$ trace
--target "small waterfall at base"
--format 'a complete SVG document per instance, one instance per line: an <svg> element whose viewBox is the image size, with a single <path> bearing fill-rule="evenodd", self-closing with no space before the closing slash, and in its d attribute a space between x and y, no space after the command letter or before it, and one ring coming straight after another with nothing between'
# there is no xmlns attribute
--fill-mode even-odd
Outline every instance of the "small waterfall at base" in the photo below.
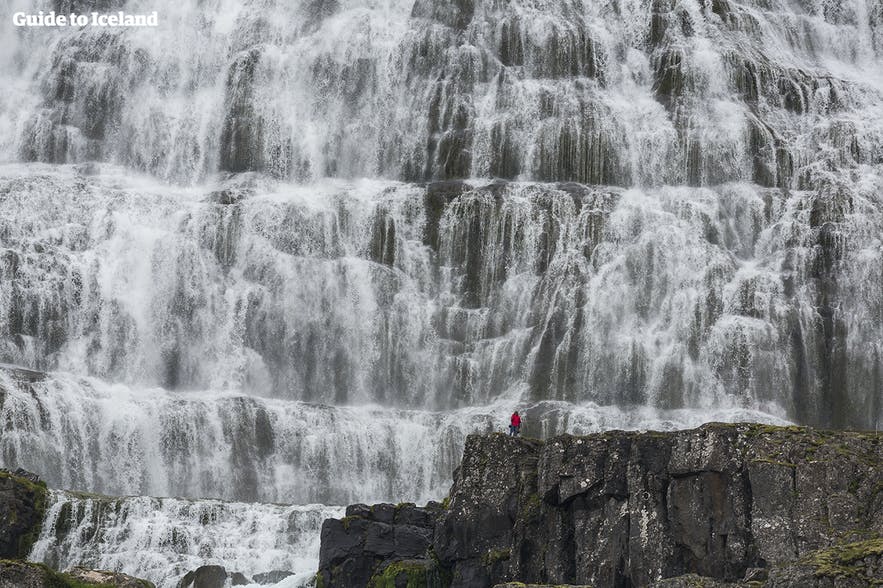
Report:
<svg viewBox="0 0 883 588"><path fill-rule="evenodd" d="M250 579L256 574L277 571L293 572L294 577L286 581L286 585L302 584L314 575L318 564L319 532L322 523L326 518L343 516L343 509L318 505L310 506L291 506L143 497L109 498L52 491L41 533L32 550L30 558L62 570L77 565L100 569L112 569L152 581L159 588L173 588L185 573L202 565L217 564L242 573Z"/></svg>

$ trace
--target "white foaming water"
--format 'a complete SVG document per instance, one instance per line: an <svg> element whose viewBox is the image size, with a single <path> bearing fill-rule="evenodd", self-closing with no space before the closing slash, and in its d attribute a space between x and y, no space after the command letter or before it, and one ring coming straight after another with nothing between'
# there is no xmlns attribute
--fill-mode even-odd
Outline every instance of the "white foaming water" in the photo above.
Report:
<svg viewBox="0 0 883 588"><path fill-rule="evenodd" d="M52 491L42 529L29 558L62 570L74 566L114 570L152 581L158 588L173 588L185 573L202 565L222 565L231 571L238 571L251 580L255 574L277 571L290 571L293 575L284 585L305 585L307 580L313 577L318 566L319 530L324 519L343 516L343 509L319 505L293 506L139 497L122 498L88 497Z"/></svg>
<svg viewBox="0 0 883 588"><path fill-rule="evenodd" d="M117 494L210 496L268 502L313 501L335 503L441 499L447 492L467 434L502 430L508 414L517 407L524 416L525 434L547 437L563 433L586 434L613 429L672 430L694 427L708 421L786 423L778 406L661 410L646 406L606 407L546 401L527 406L514 400L442 413L363 407L332 407L214 393L171 394L160 390L134 390L56 373L38 382L23 382L15 369L0 369L0 423L0 457L3 463L42 471L50 485ZM317 568L320 525L325 518L342 516L343 507L303 506L147 497L114 498L53 491L38 541L28 558L62 569L77 566L117 570L153 581L160 587L173 587L183 574L202 565L218 564L247 576L275 570L294 572L279 587L305 586Z"/></svg>
<svg viewBox="0 0 883 588"><path fill-rule="evenodd" d="M883 2L795 0L601 0L342 0L336 1L128 0L119 9L161 14L158 29L14 29L0 22L0 160L16 162L0 170L0 360L54 373L45 379L0 374L0 463L34 468L55 486L112 493L291 502L422 500L443 496L467 433L493 431L514 407L525 411L528 434L693 426L708 420L791 421L837 427L873 427L883 421L883 91ZM106 535L72 534L57 546L59 561L121 565L130 539L166 546L167 529L196 526L186 501L134 499ZM175 560L176 546L129 569L166 583L200 559ZM224 506L231 536L256 537L247 509L281 522L285 507ZM9 9L30 11L89 2L12 0ZM212 558L234 567L249 556L223 551L220 541Z"/></svg>
<svg viewBox="0 0 883 588"><path fill-rule="evenodd" d="M228 0L192 2L129 0L122 7L132 12L158 10L162 25L152 29L14 29L6 22L6 55L0 74L17 92L0 114L4 158L60 162L99 160L119 162L181 183L196 183L218 170L259 170L278 177L301 180L360 176L415 179L494 176L623 185L696 184L759 180L753 167L777 167L777 148L785 148L800 167L827 157L819 149L839 138L854 139L860 150L842 142L833 149L862 163L877 163L880 152L883 31L880 1L806 2L683 2L476 1L471 12L452 3L408 0L325 2L276 0L246 5ZM785 186L791 178L777 177L772 184Z"/></svg>
<svg viewBox="0 0 883 588"><path fill-rule="evenodd" d="M525 414L527 435L547 436L568 432L581 434L613 429L646 429L671 430L696 426L708 420L784 422L781 408L772 405L663 410L646 407L606 407L550 401L529 405L512 400L448 412L408 411L373 406L333 407L220 393L173 394L156 389L137 389L57 374L40 382L25 384L0 370L0 421L3 425L0 447L1 462L40 471L52 487L78 489L112 495L184 496L267 502L344 504L358 502L441 500L447 492L467 434L503 430L508 416L516 407Z"/></svg>
<svg viewBox="0 0 883 588"><path fill-rule="evenodd" d="M880 175L868 168L843 204L844 174L826 179L822 195L733 184L713 188L605 189L528 183L494 184L479 182L440 188L368 180L294 186L245 177L202 189L176 190L108 175L85 177L67 169L9 167L0 182L7 195L0 203L0 229L4 237L0 290L0 360L45 369L59 369L125 383L133 389L209 390L331 405L365 404L436 410L489 405L503 398L697 409L777 403L788 419L820 423L836 421L871 427L881 412L877 370L881 332L862 327L878 320L882 224ZM817 313L843 294L843 354L826 359L834 334ZM849 386L835 385L824 373L839 371Z"/></svg>

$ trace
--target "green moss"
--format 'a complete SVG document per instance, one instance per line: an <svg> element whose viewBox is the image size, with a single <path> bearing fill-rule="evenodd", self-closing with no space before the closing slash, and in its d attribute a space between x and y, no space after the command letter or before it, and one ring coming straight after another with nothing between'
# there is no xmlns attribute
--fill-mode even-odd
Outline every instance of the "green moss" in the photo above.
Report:
<svg viewBox="0 0 883 588"><path fill-rule="evenodd" d="M34 482L23 477L16 476L9 472L0 471L0 478L11 480L16 484L24 488L27 493L31 494L37 522L29 531L21 536L19 540L18 551L18 557L23 559L28 556L34 544L39 537L47 505L48 493L47 487L44 481Z"/></svg>
<svg viewBox="0 0 883 588"><path fill-rule="evenodd" d="M772 434L799 434L804 435L812 431L812 429L796 426L782 426L763 424L749 424L744 434L751 436L756 436Z"/></svg>
<svg viewBox="0 0 883 588"><path fill-rule="evenodd" d="M447 510L450 508L451 500L450 496L446 496L443 500L441 504L444 509Z"/></svg>
<svg viewBox="0 0 883 588"><path fill-rule="evenodd" d="M409 560L392 562L384 568L382 572L376 573L369 582L367 588L395 588L397 579L404 577L407 588L449 588L454 578L449 570L439 565L438 561L434 558L429 560Z"/></svg>
<svg viewBox="0 0 883 588"><path fill-rule="evenodd" d="M752 463L763 463L770 464L792 468L796 468L798 466L793 463L764 458L760 458L756 459L752 459Z"/></svg>
<svg viewBox="0 0 883 588"><path fill-rule="evenodd" d="M520 517L523 521L531 521L540 514L541 504L541 500L538 494L535 493L528 496L525 500L521 508Z"/></svg>
<svg viewBox="0 0 883 588"><path fill-rule="evenodd" d="M490 567L500 561L507 560L511 557L511 553L510 549L500 549L498 550L490 550L481 557L481 561L484 566Z"/></svg>
<svg viewBox="0 0 883 588"><path fill-rule="evenodd" d="M800 561L814 568L815 576L866 579L861 566L856 563L868 556L883 556L883 538L877 538L841 545L813 552Z"/></svg>
<svg viewBox="0 0 883 588"><path fill-rule="evenodd" d="M499 584L505 588L591 588L591 586L576 586L572 584L526 584L523 582L507 582L504 584Z"/></svg>
<svg viewBox="0 0 883 588"><path fill-rule="evenodd" d="M345 530L349 530L349 528L353 520L362 519L363 517L356 515L352 515L344 517L340 520Z"/></svg>
<svg viewBox="0 0 883 588"><path fill-rule="evenodd" d="M396 578L405 573L407 580L406 588L424 588L429 585L426 566L422 564L413 562L400 561L391 563L378 575L373 575L369 582L368 588L396 588Z"/></svg>
<svg viewBox="0 0 883 588"><path fill-rule="evenodd" d="M324 581L324 577L322 573L320 572L315 575L313 585L314 583L315 588L324 588L325 584Z"/></svg>
<svg viewBox="0 0 883 588"><path fill-rule="evenodd" d="M0 566L6 566L22 568L29 568L38 571L42 576L43 584L44 588L114 588L113 584L105 583L97 584L84 582L75 578L68 574L58 572L41 563L26 562L17 560L0 560ZM138 579L138 582L142 588L154 588L153 584L147 581Z"/></svg>
<svg viewBox="0 0 883 588"><path fill-rule="evenodd" d="M104 495L80 491L66 490L65 493L66 494L81 500L113 500L113 498Z"/></svg>

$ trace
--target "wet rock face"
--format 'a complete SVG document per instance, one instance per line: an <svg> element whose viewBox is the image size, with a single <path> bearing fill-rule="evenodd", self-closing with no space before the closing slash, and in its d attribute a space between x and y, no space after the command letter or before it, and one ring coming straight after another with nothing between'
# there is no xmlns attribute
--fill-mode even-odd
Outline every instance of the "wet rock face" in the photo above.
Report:
<svg viewBox="0 0 883 588"><path fill-rule="evenodd" d="M383 578L398 586L400 575L408 586L408 578L422 586L446 586L439 563L430 556L434 528L443 506L432 502L424 508L409 504L396 505L382 504L371 506L360 504L348 506L345 519L329 519L324 522L321 533L320 568L317 580L319 586L363 586L372 578Z"/></svg>
<svg viewBox="0 0 883 588"><path fill-rule="evenodd" d="M231 585L234 586L246 585L252 583L250 579L238 572L228 572L224 567L217 565L206 565L189 572L179 581L178 588L224 588Z"/></svg>
<svg viewBox="0 0 883 588"><path fill-rule="evenodd" d="M255 583L263 585L265 584L270 585L279 583L288 577L294 575L294 573L286 570L273 570L273 571L255 574L252 579Z"/></svg>
<svg viewBox="0 0 883 588"><path fill-rule="evenodd" d="M51 585L54 574L47 567L20 561L0 561L0 588L43 588ZM62 587L66 585L61 584Z"/></svg>
<svg viewBox="0 0 883 588"><path fill-rule="evenodd" d="M92 570L80 567L75 567L67 571L65 575L82 584L101 586L112 586L116 588L152 588L152 584L140 579L122 573L107 571Z"/></svg>
<svg viewBox="0 0 883 588"><path fill-rule="evenodd" d="M689 586L696 577L710 587L765 582L772 586L827 585L800 582L815 575L852 570L860 578L881 578L879 540L867 538L883 536L883 439L871 433L824 432L796 427L710 424L696 430L667 433L607 433L583 437L563 436L544 442L498 435L470 436L445 509L435 519L433 540L422 559L436 561L455 587L482 587L512 581L621 587L644 586ZM395 543L370 541L379 523L355 511L348 528L343 521L327 521L322 536L322 571L329 586L365 586L383 565L416 555L397 552ZM335 568L346 571L345 581L331 571Z"/></svg>
<svg viewBox="0 0 883 588"><path fill-rule="evenodd" d="M89 570L82 568L75 568L65 573L59 573L42 564L22 561L0 561L0 588L82 588L86 586L95 586L101 588L155 588L152 583L123 574L113 572Z"/></svg>
<svg viewBox="0 0 883 588"><path fill-rule="evenodd" d="M13 472L0 468L0 559L11 558L23 558L27 556L34 541L39 533L46 504L46 486L35 475L20 470Z"/></svg>

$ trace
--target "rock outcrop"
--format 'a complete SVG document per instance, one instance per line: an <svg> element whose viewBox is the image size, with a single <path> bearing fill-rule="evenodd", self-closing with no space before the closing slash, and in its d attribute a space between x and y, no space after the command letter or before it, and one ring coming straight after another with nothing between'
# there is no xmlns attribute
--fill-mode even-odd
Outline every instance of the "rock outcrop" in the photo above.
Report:
<svg viewBox="0 0 883 588"><path fill-rule="evenodd" d="M229 572L223 567L219 565L205 565L187 573L177 584L177 588L224 588L227 586L237 586L250 584L252 581L239 572Z"/></svg>
<svg viewBox="0 0 883 588"><path fill-rule="evenodd" d="M328 586L362 586L372 577L376 586L441 586L451 583L447 573L432 554L434 528L445 507L438 503L431 503L423 508L408 503L400 505L380 504L369 507L363 503L347 507L345 519L326 519L321 532L320 571L317 577L317 588Z"/></svg>
<svg viewBox="0 0 883 588"><path fill-rule="evenodd" d="M0 468L0 558L11 559L27 557L32 545L39 533L45 511L47 490L45 485L36 475L20 470L13 472Z"/></svg>
<svg viewBox="0 0 883 588"><path fill-rule="evenodd" d="M75 568L67 573L59 573L44 565L25 561L1 560L0 565L0 588L84 588L88 586L94 586L98 588L155 588L152 583L119 573L88 570L81 568Z"/></svg>
<svg viewBox="0 0 883 588"><path fill-rule="evenodd" d="M431 528L433 537L399 552L395 538L401 522L363 506L351 507L346 519L327 521L323 529L319 581L321 587L397 586L421 573L425 586L487 587L508 582L586 585L610 587L721 585L786 587L807 586L851 586L883 579L879 550L883 529L883 436L849 432L829 432L797 427L710 424L695 430L666 433L611 432L583 437L563 436L544 442L498 435L470 436L445 508L412 509L424 515L422 537Z"/></svg>
<svg viewBox="0 0 883 588"><path fill-rule="evenodd" d="M80 584L93 585L104 587L111 586L115 588L153 588L153 583L118 572L86 569L82 567L74 567L61 576L66 576L73 579Z"/></svg>

